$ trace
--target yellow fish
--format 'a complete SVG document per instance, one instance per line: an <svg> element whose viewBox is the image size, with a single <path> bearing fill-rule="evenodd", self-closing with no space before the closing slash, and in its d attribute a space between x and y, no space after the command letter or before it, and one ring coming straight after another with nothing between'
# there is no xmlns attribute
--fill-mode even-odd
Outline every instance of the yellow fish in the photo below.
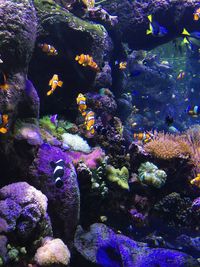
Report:
<svg viewBox="0 0 200 267"><path fill-rule="evenodd" d="M3 134L7 133L8 129L8 115L6 114L0 114L0 133L4 133Z"/></svg>
<svg viewBox="0 0 200 267"><path fill-rule="evenodd" d="M95 115L93 111L89 111L86 115L85 117L85 121L86 129L89 133L93 135L95 132L94 126L95 122Z"/></svg>
<svg viewBox="0 0 200 267"><path fill-rule="evenodd" d="M86 111L87 107L86 102L86 97L81 93L79 93L77 98L76 99L77 103L79 107L78 108L82 115L82 116L86 116Z"/></svg>
<svg viewBox="0 0 200 267"><path fill-rule="evenodd" d="M51 89L47 92L47 96L51 95L55 90L57 87L58 85L58 87L62 87L63 83L61 80L60 82L57 74L54 74L52 78L49 82L49 86L51 86Z"/></svg>
<svg viewBox="0 0 200 267"><path fill-rule="evenodd" d="M200 187L200 173L198 173L197 176L198 177L196 177L190 181L191 184L197 186L199 189Z"/></svg>
<svg viewBox="0 0 200 267"><path fill-rule="evenodd" d="M92 57L88 55L82 54L79 56L78 54L75 58L76 62L77 60L79 64L85 67L88 66L94 70L98 72L100 70L96 62L94 62L93 57Z"/></svg>

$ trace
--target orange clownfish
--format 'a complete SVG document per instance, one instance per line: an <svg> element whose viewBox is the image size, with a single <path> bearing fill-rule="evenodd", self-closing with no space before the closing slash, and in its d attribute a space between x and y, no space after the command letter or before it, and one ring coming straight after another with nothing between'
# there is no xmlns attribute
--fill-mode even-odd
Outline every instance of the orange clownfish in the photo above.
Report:
<svg viewBox="0 0 200 267"><path fill-rule="evenodd" d="M54 56L58 55L58 53L56 49L51 45L45 43L43 44L38 44L38 45L42 50L43 52L48 53L46 54L50 56Z"/></svg>
<svg viewBox="0 0 200 267"><path fill-rule="evenodd" d="M177 80L182 80L185 76L185 72L184 71L180 71L180 72L177 77Z"/></svg>
<svg viewBox="0 0 200 267"><path fill-rule="evenodd" d="M9 88L9 86L7 82L6 75L2 72L0 72L0 89L4 90L8 90Z"/></svg>
<svg viewBox="0 0 200 267"><path fill-rule="evenodd" d="M76 99L79 111L81 112L82 116L86 116L86 111L87 107L86 102L86 97L81 93L79 93L77 98Z"/></svg>
<svg viewBox="0 0 200 267"><path fill-rule="evenodd" d="M8 115L4 114L0 114L0 133L4 133L3 134L7 133L8 129Z"/></svg>
<svg viewBox="0 0 200 267"><path fill-rule="evenodd" d="M144 133L140 132L142 133L134 133L133 135L134 139L141 141L145 144L151 141L153 137L153 136L154 135L149 132L142 132Z"/></svg>
<svg viewBox="0 0 200 267"><path fill-rule="evenodd" d="M57 87L57 86L62 87L63 83L62 81L59 81L58 76L57 74L54 74L52 78L49 82L49 86L51 86L51 89L47 92L47 96L51 95L55 90Z"/></svg>
<svg viewBox="0 0 200 267"><path fill-rule="evenodd" d="M94 126L95 122L95 115L93 111L89 111L86 115L85 117L85 121L86 129L89 133L93 135L95 132Z"/></svg>
<svg viewBox="0 0 200 267"><path fill-rule="evenodd" d="M88 55L82 54L79 56L78 54L75 58L76 62L77 60L79 64L85 67L88 66L92 68L94 70L98 72L99 70L99 68L96 62L93 61L93 57L92 57Z"/></svg>
<svg viewBox="0 0 200 267"><path fill-rule="evenodd" d="M196 22L197 21L200 19L200 8L198 8L198 10L197 8L193 14L193 18Z"/></svg>
<svg viewBox="0 0 200 267"><path fill-rule="evenodd" d="M197 176L198 177L196 177L190 181L191 184L197 186L199 189L200 187L200 175L198 172Z"/></svg>
<svg viewBox="0 0 200 267"><path fill-rule="evenodd" d="M123 70L127 68L127 62L120 62L119 65L119 69Z"/></svg>

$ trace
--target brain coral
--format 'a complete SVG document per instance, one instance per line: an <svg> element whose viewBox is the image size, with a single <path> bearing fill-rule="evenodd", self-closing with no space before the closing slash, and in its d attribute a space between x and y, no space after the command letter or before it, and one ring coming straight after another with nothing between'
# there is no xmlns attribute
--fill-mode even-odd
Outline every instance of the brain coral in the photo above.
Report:
<svg viewBox="0 0 200 267"><path fill-rule="evenodd" d="M158 133L153 139L153 140L145 145L145 151L157 158L168 160L174 158L185 158L189 157L192 153L189 143L185 137L183 136L166 134L162 133Z"/></svg>
<svg viewBox="0 0 200 267"><path fill-rule="evenodd" d="M161 170L159 170L157 166L152 163L148 162L146 162L141 164L138 170L139 175L138 177L141 182L145 184L151 185L157 188L158 188L162 187L165 183L167 175L166 175L165 171Z"/></svg>

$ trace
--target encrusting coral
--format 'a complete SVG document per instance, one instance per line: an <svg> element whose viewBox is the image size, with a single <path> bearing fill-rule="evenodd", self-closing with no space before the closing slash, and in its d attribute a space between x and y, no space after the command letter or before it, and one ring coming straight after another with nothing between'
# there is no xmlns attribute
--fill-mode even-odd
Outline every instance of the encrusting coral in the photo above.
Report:
<svg viewBox="0 0 200 267"><path fill-rule="evenodd" d="M117 169L110 165L109 164L106 168L107 173L107 177L110 182L114 182L115 183L123 189L129 189L128 178L129 180L129 172L127 168L125 166L120 169Z"/></svg>
<svg viewBox="0 0 200 267"><path fill-rule="evenodd" d="M142 183L153 186L157 188L159 188L163 186L165 184L167 175L164 170L159 170L157 166L152 163L148 162L146 162L141 164L138 170L138 178Z"/></svg>

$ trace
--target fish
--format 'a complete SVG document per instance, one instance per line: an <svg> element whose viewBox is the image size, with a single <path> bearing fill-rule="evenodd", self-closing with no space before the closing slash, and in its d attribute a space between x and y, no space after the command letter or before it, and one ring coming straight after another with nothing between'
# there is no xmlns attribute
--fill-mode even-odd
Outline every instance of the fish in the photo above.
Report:
<svg viewBox="0 0 200 267"><path fill-rule="evenodd" d="M59 188L63 186L63 180L61 179L64 175L64 167L65 163L63 159L59 159L59 160L55 162L51 161L50 164L53 169L53 177L56 187Z"/></svg>
<svg viewBox="0 0 200 267"><path fill-rule="evenodd" d="M86 102L86 97L81 93L79 93L77 99L76 97L76 101L78 106L79 111L81 112L82 116L86 116L86 111L87 107Z"/></svg>
<svg viewBox="0 0 200 267"><path fill-rule="evenodd" d="M200 175L198 172L197 176L198 177L196 177L190 181L191 184L197 186L199 189L200 187Z"/></svg>
<svg viewBox="0 0 200 267"><path fill-rule="evenodd" d="M189 105L186 110L186 113L191 116L193 117L197 117L200 113L200 107L196 105L195 106L191 106Z"/></svg>
<svg viewBox="0 0 200 267"><path fill-rule="evenodd" d="M43 44L38 44L38 45L42 50L44 52L49 56L57 56L58 54L58 53L55 47L51 45L45 43Z"/></svg>
<svg viewBox="0 0 200 267"><path fill-rule="evenodd" d="M2 72L0 72L0 89L4 90L8 90L9 88L9 84L8 86L6 75Z"/></svg>
<svg viewBox="0 0 200 267"><path fill-rule="evenodd" d="M200 17L200 8L198 8L194 11L193 15L193 19L196 21L198 21Z"/></svg>
<svg viewBox="0 0 200 267"><path fill-rule="evenodd" d="M186 73L184 71L180 71L178 75L177 76L177 80L182 80L185 76Z"/></svg>
<svg viewBox="0 0 200 267"><path fill-rule="evenodd" d="M94 70L94 71L98 72L100 69L97 64L98 63L94 62L93 57L89 55L81 54L82 55L77 55L75 58L76 61L81 65L85 67L88 66Z"/></svg>
<svg viewBox="0 0 200 267"><path fill-rule="evenodd" d="M200 47L200 32L197 31L195 32L190 33L184 28L182 32L182 36L183 35L186 37L183 39L183 43L185 44L188 44L193 51L193 46L195 46Z"/></svg>
<svg viewBox="0 0 200 267"><path fill-rule="evenodd" d="M149 29L146 30L146 34L148 35L151 34L156 37L161 37L165 36L168 32L168 30L164 27L160 25L155 21L153 20L152 15L149 15L148 17L149 23L150 21L149 25Z"/></svg>
<svg viewBox="0 0 200 267"><path fill-rule="evenodd" d="M147 131L147 132L134 133L133 136L134 139L140 141L141 141L145 144L151 141L154 135L151 133Z"/></svg>
<svg viewBox="0 0 200 267"><path fill-rule="evenodd" d="M165 117L165 123L169 126L171 126L174 122L174 118L172 116L168 115Z"/></svg>
<svg viewBox="0 0 200 267"><path fill-rule="evenodd" d="M49 86L51 86L51 89L47 92L47 96L51 95L55 90L57 87L58 85L58 87L62 87L63 83L61 80L60 82L57 74L54 74L52 78L49 82Z"/></svg>
<svg viewBox="0 0 200 267"><path fill-rule="evenodd" d="M58 121L57 120L57 116L59 115L55 114L50 116L50 120L53 124L57 126Z"/></svg>
<svg viewBox="0 0 200 267"><path fill-rule="evenodd" d="M8 129L8 115L6 114L0 114L0 133L4 134L7 133Z"/></svg>
<svg viewBox="0 0 200 267"><path fill-rule="evenodd" d="M89 113L88 111L85 117L85 121L86 129L91 135L94 135L95 131L94 127L95 121L95 113L93 111L89 111Z"/></svg>
<svg viewBox="0 0 200 267"><path fill-rule="evenodd" d="M118 63L118 61L115 62L117 63L120 70L125 70L127 67L127 62L126 61L122 61Z"/></svg>

